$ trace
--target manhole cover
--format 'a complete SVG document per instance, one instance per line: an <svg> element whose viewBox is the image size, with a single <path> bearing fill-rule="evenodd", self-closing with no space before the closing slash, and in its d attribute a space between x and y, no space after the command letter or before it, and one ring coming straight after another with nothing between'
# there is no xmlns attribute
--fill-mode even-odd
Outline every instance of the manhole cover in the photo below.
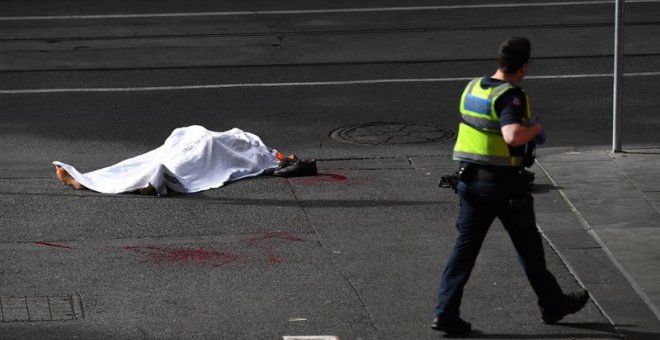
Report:
<svg viewBox="0 0 660 340"><path fill-rule="evenodd" d="M340 128L332 131L330 136L334 139L341 142L368 145L387 145L406 144L429 143L450 140L455 136L455 132L449 129L430 124L390 122L373 122L352 126Z"/></svg>

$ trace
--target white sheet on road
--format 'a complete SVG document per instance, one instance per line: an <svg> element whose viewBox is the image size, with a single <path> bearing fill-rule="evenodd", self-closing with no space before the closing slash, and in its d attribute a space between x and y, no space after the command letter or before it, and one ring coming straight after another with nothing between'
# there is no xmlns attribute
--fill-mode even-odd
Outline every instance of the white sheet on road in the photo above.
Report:
<svg viewBox="0 0 660 340"><path fill-rule="evenodd" d="M265 170L278 167L279 161L276 156L277 151L266 147L258 136L235 128L225 132L210 131L201 126L194 125L175 129L162 146L156 149L105 168L82 174L71 165L56 161L52 163L61 166L74 178L87 188L102 193L114 194L134 191L152 185L160 196L167 193L167 188L177 192L190 193L219 187L230 181L262 174Z"/></svg>

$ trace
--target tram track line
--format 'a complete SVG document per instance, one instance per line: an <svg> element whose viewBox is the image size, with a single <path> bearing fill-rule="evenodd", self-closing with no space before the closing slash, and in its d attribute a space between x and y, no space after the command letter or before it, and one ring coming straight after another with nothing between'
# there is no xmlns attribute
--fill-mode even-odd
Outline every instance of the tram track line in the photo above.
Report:
<svg viewBox="0 0 660 340"><path fill-rule="evenodd" d="M616 2L612 0L597 1L570 1L527 3L513 3L457 5L415 6L387 7L355 8L280 10L227 11L192 12L174 13L143 13L109 14L67 15L4 16L0 17L0 21L27 21L50 20L83 20L106 19L145 18L199 17L204 16L243 16L266 15L299 15L308 14L341 13L386 12L420 11L439 10L474 9L495 9L518 8L541 7L575 6L611 5ZM660 0L627 0L626 3L659 3Z"/></svg>
<svg viewBox="0 0 660 340"><path fill-rule="evenodd" d="M0 90L0 95L41 94L66 93L100 93L123 92L176 91L205 90L218 89L284 87L340 86L359 85L395 84L416 83L465 82L475 77L451 77L449 78L417 78L377 79L334 81L301 82L246 83L218 84L183 85L167 86L122 87L84 88L55 88L33 89L4 89ZM527 76L526 80L570 79L601 78L606 78L614 76L609 73L602 73L600 74L581 74L547 75ZM626 77L655 77L660 76L660 72L640 72L638 73L627 73L623 75Z"/></svg>
<svg viewBox="0 0 660 340"><path fill-rule="evenodd" d="M83 37L59 37L55 36L18 38L0 38L0 43L41 42L48 43L75 42L83 41L126 40L153 39L151 40L184 38L195 39L216 38L249 37L294 36L328 35L375 34L417 33L430 32L453 32L487 30L533 29L595 28L615 26L613 22L595 22L593 23L540 24L504 25L452 25L437 27L424 27L377 29L330 30L279 31L220 33L160 34L156 35L151 34L137 35L107 35ZM626 27L639 26L651 26L660 25L660 21L641 21L639 22L627 22Z"/></svg>

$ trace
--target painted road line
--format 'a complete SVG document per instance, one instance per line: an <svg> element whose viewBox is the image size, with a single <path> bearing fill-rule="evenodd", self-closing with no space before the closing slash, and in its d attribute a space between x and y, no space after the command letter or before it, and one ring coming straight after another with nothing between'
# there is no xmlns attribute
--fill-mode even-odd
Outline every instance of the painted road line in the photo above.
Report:
<svg viewBox="0 0 660 340"><path fill-rule="evenodd" d="M212 84L198 85L162 86L132 87L79 88L57 88L35 89L8 89L0 90L0 94L8 95L19 94L78 93L124 92L170 91L195 90L236 88L279 87L287 87L359 85L386 84L399 83L428 83L468 81L476 77L451 77L449 78L410 78L388 79L353 80L341 81L297 82L259 83ZM565 79L603 78L612 77L612 74L606 73L601 74L580 74L527 76L526 80ZM624 77L645 77L660 76L660 72L642 72L638 73L625 73Z"/></svg>
<svg viewBox="0 0 660 340"><path fill-rule="evenodd" d="M190 12L188 13L153 13L129 14L85 15L38 16L18 16L0 17L0 21L23 21L46 20L67 20L112 19L149 18L196 17L207 16L231 16L264 15L289 15L312 14L353 13L418 11L441 10L478 9L516 8L537 7L577 6L596 5L605 5L614 4L615 0L604 0L602 1L575 1L557 2L523 3L484 4L464 5L411 6L403 7L346 8L332 9L281 10L245 11ZM658 3L660 0L627 0L626 3Z"/></svg>
<svg viewBox="0 0 660 340"><path fill-rule="evenodd" d="M119 88L69 88L47 89L30 89L8 90L0 90L0 94L56 93L67 92L129 92L152 91L192 90L235 88L279 87L314 86L345 85L360 85L375 84L398 83L440 82L463 81L473 79L469 77L461 77L459 78L436 78L414 79L385 79L363 80L304 82L270 83L249 83L227 84L190 85L172 86L131 87Z"/></svg>

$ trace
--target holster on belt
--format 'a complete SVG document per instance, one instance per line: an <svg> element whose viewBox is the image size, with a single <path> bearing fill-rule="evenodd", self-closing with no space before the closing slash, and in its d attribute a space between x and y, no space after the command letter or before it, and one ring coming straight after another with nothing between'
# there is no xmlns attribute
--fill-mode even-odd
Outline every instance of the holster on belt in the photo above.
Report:
<svg viewBox="0 0 660 340"><path fill-rule="evenodd" d="M523 196L530 192L530 188L531 184L534 180L534 173L520 168L515 168L491 166L480 165L461 161L459 170L454 173L442 176L438 185L441 187L452 188L456 193L459 180L468 183L474 180L480 180L494 182L508 182L513 191Z"/></svg>

